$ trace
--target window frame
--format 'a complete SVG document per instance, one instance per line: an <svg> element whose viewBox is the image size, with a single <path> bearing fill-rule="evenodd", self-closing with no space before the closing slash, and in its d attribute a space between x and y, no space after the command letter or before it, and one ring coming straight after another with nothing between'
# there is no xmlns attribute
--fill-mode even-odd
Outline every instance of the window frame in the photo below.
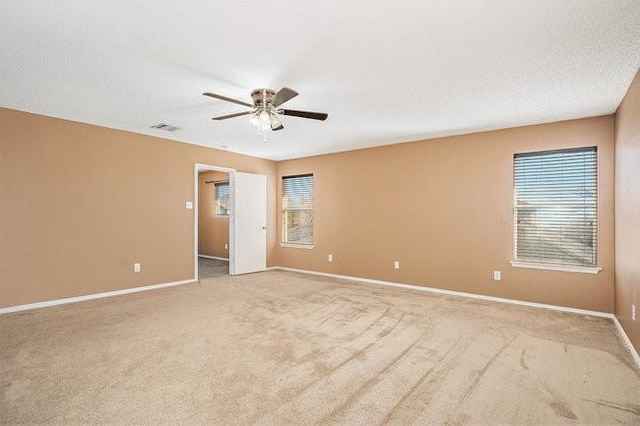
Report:
<svg viewBox="0 0 640 426"><path fill-rule="evenodd" d="M598 262L599 244L599 235L598 231L599 223L599 181L598 148L597 146L582 147L518 153L514 153L513 158L513 194L512 215L513 237L513 258L510 262L513 267L569 272L597 274L602 269L597 266ZM523 157L541 156L556 153L587 152L593 150L595 158L595 169L593 178L593 182L595 187L595 218L592 230L594 235L593 242L593 254L594 264L576 264L567 262L557 258L556 261L546 261L542 259L526 259L518 258L518 235L519 225L518 220L519 218L518 211L523 206L518 203L518 191L516 179L517 169L517 158ZM562 204L557 204L562 208L568 208L572 205L566 202Z"/></svg>
<svg viewBox="0 0 640 426"><path fill-rule="evenodd" d="M302 173L304 174L286 175L281 176L281 186L282 192L280 213L281 215L281 227L280 246L287 248L309 249L313 249L315 244L315 225L314 221L315 209L315 177L313 173ZM311 207L287 208L285 206L285 181L289 179L306 178L311 176ZM285 239L287 234L287 212L292 211L311 211L311 242L288 241Z"/></svg>

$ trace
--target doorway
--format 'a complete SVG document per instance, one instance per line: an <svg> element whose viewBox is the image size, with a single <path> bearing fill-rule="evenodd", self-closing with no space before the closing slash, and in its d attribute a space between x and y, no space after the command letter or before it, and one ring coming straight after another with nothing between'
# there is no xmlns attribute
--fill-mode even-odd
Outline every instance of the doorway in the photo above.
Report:
<svg viewBox="0 0 640 426"><path fill-rule="evenodd" d="M266 176L257 174L238 172L234 169L205 164L196 163L194 167L194 199L194 278L199 280L199 260L204 259L228 263L228 274L235 275L266 270ZM222 216L226 214L226 218L218 218L218 228L221 232L218 237L213 235L205 237L206 241L199 238L200 231L204 232L211 223L201 225L199 219L204 215L214 215ZM216 182L218 189L220 200L216 200ZM203 270L207 262L203 260ZM228 195L224 198L226 190Z"/></svg>
<svg viewBox="0 0 640 426"><path fill-rule="evenodd" d="M229 275L229 239L230 199L230 183L229 172L214 170L201 170L198 174L198 274L199 278L214 278Z"/></svg>

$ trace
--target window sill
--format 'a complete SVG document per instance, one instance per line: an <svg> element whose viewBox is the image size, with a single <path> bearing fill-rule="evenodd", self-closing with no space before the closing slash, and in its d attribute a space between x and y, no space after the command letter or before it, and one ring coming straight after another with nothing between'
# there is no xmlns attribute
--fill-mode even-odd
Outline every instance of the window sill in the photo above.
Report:
<svg viewBox="0 0 640 426"><path fill-rule="evenodd" d="M577 266L573 265L564 265L544 263L527 262L523 261L512 260L510 262L512 267L519 268L524 268L556 271L580 273L595 274L599 273L602 269L598 267Z"/></svg>
<svg viewBox="0 0 640 426"><path fill-rule="evenodd" d="M309 250L314 249L314 245L312 244L304 244L286 243L282 243L281 241L280 246L284 248L290 248L305 249Z"/></svg>

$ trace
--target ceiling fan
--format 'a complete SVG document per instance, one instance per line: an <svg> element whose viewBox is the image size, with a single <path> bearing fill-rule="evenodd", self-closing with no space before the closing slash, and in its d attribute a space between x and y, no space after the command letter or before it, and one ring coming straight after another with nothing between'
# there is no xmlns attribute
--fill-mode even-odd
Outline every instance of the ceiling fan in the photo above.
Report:
<svg viewBox="0 0 640 426"><path fill-rule="evenodd" d="M256 89L251 94L253 105L249 103L213 93L209 92L202 93L203 95L252 108L248 111L241 112L214 117L213 120L223 120L246 115L252 115L251 120L253 124L265 130L269 128L274 131L281 130L284 128L279 118L280 115L292 116L323 121L328 118L328 114L324 113L284 109L277 108L298 95L298 92L284 86L277 92L271 89Z"/></svg>

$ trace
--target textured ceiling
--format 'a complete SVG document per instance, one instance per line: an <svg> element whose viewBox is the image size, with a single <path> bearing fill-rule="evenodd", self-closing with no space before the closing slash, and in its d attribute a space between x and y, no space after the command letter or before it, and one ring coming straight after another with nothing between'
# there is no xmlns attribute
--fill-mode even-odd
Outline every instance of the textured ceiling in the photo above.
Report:
<svg viewBox="0 0 640 426"><path fill-rule="evenodd" d="M227 146L232 151L273 159L284 159L441 136L614 113L640 64L640 0L410 0L399 2L372 0L326 0L322 2L193 0L189 1L149 1L3 0L0 4L0 106L213 147ZM216 123L211 116L241 111L244 107L201 96L206 90L248 101L252 88L276 88L292 87L301 93L284 107L330 113L326 123L283 116L284 131L270 132L264 145L245 116ZM173 134L149 128L162 121L182 128Z"/></svg>

